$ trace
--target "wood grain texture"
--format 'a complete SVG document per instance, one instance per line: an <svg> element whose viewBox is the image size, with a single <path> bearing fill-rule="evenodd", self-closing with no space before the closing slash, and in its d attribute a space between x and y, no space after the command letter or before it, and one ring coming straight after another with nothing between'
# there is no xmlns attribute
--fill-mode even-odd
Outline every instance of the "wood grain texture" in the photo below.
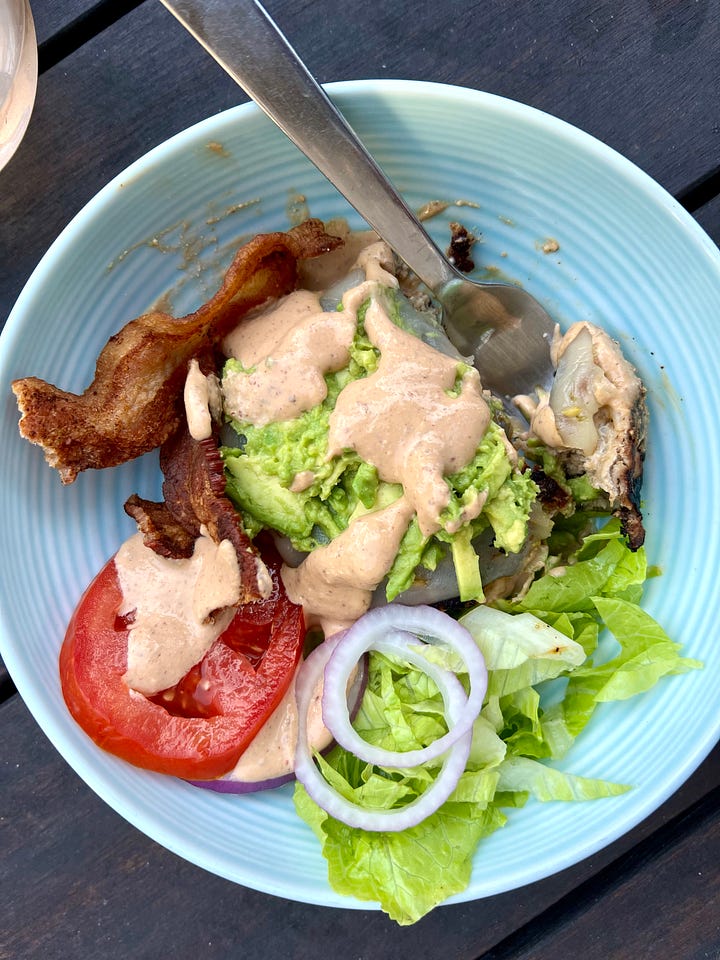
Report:
<svg viewBox="0 0 720 960"><path fill-rule="evenodd" d="M38 44L44 43L70 23L82 17L98 5L98 0L63 0L59 2L55 0L31 0L31 6Z"/></svg>
<svg viewBox="0 0 720 960"><path fill-rule="evenodd" d="M646 836L673 836L673 818L706 795L720 783L720 751L716 751L677 794L633 833L573 868L515 892L475 902L439 908L411 928L399 928L378 912L323 908L288 902L240 887L202 871L165 850L126 823L89 790L59 757L17 696L0 707L0 725L12 735L6 740L0 772L0 894L4 916L0 928L0 960L65 960L69 957L97 960L154 959L170 951L177 957L230 958L240 943L247 955L264 958L291 956L296 960L346 956L379 960L437 960L439 944L446 958L471 960L504 941L516 931L559 905L578 885L617 862L620 866L614 885L639 884L646 874L628 869L619 858ZM677 845L675 868L690 877L695 869L707 869L694 841ZM655 884L653 895L659 923L677 895L670 871L667 883ZM707 935L706 915L695 939ZM667 954L677 960L690 960L690 954ZM708 821L717 832L720 813ZM559 952L557 956L569 958L580 954Z"/></svg>
<svg viewBox="0 0 720 960"><path fill-rule="evenodd" d="M283 901L221 881L176 857L131 828L85 786L57 754L16 695L0 706L4 745L0 767L0 903L0 960L154 958L170 953L178 957L291 956L300 960L326 955L378 960L476 958L493 949L498 960L542 960L546 958L695 960L720 958L718 879L719 817L711 791L720 783L720 753L716 751L682 789L636 831L582 864L511 894L438 910L412 928L401 930L377 912L324 909ZM266 0L268 8L321 81L368 77L404 77L455 83L502 94L554 113L610 143L677 194L717 170L720 126L720 0L552 0L521 0L510 6L502 0L359 4L354 0ZM35 110L22 148L0 176L0 325L38 260L66 223L108 180L151 147L199 119L247 99L155 0L147 0L41 76ZM98 4L88 0L32 0L39 37L44 41ZM696 210L697 220L720 243L720 196ZM688 816L701 817L698 828L678 817L699 801ZM7 675L0 664L0 691Z"/></svg>
<svg viewBox="0 0 720 960"><path fill-rule="evenodd" d="M485 955L484 960L553 960L558 957L581 957L585 960L609 960L632 957L636 960L654 960L659 957L677 960L695 960L720 957L720 786L663 829L567 896L561 903L532 922Z"/></svg>
<svg viewBox="0 0 720 960"><path fill-rule="evenodd" d="M271 0L269 8L321 80L385 76L427 79L462 84L519 99L575 123L622 151L672 191L680 191L717 165L720 16L716 16L719 0L680 3L675 0L634 0L626 4L521 0L510 9L500 0L477 3L420 1L410 17L401 3L375 5L371 16L353 0ZM158 2L145 2L40 78L36 107L24 142L0 178L0 320L4 318L35 264L66 223L109 179L150 148L199 119L247 99Z"/></svg>

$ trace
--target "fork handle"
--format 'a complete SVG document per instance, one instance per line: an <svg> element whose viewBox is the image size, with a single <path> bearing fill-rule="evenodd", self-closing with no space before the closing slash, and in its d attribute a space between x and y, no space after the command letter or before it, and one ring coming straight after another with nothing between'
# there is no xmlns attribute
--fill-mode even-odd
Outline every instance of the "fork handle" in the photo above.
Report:
<svg viewBox="0 0 720 960"><path fill-rule="evenodd" d="M185 27L338 190L363 218L392 248L431 290L438 291L458 274L431 239L420 222L398 193L347 122L311 74L277 26L257 0L160 0Z"/></svg>

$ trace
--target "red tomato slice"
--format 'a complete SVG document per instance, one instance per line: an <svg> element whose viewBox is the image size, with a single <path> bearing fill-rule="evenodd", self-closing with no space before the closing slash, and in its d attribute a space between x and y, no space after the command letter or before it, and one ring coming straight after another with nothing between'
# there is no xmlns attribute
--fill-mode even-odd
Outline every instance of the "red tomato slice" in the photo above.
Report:
<svg viewBox="0 0 720 960"><path fill-rule="evenodd" d="M271 598L241 607L230 625L204 657L177 686L150 699L129 689L122 679L127 667L127 624L116 615L122 599L114 561L110 560L87 589L70 621L60 655L60 675L64 698L74 719L100 747L140 767L188 779L213 779L228 772L284 696L301 656L305 633L302 609L289 601L282 587L276 565L272 570L276 588Z"/></svg>

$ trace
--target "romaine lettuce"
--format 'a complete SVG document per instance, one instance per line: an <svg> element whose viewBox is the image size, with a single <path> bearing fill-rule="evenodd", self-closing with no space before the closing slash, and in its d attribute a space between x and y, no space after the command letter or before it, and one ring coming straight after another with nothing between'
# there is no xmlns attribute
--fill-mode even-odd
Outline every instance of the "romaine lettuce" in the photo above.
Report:
<svg viewBox="0 0 720 960"><path fill-rule="evenodd" d="M478 607L462 618L484 652L489 669L489 686L483 710L475 725L470 760L451 798L433 815L413 828L397 833L373 833L350 828L330 817L313 802L299 783L295 789L296 809L317 834L328 863L330 884L340 893L377 902L398 924L411 924L469 883L473 857L480 840L506 823L504 808L521 806L530 797L540 801L583 801L618 795L632 786L570 775L542 761L562 758L601 703L642 693L662 677L699 667L699 662L681 657L679 648L637 603L647 572L644 551L630 552L616 522L612 521L587 539L575 564L537 579L521 602L499 602L496 608ZM354 726L369 740L391 749L412 749L445 732L442 702L432 682L421 672L372 653L368 688ZM336 789L359 803L385 808L412 800L438 772L435 766L405 770L380 770L335 747L319 764ZM443 647L432 646L426 654L456 672L462 668ZM619 651L608 657L599 639L605 627L613 636Z"/></svg>

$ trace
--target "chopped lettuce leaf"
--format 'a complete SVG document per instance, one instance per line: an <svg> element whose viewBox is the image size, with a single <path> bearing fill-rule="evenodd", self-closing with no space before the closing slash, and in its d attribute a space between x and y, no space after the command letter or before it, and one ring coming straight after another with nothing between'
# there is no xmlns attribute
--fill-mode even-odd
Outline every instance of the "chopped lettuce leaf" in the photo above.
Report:
<svg viewBox="0 0 720 960"><path fill-rule="evenodd" d="M577 563L539 578L520 602L501 604L504 610L533 611L537 617L572 635L588 654L586 661L568 673L569 678L562 699L546 707L542 720L543 751L536 755L563 758L591 718L599 703L623 699L645 692L663 677L701 667L700 662L681 657L679 645L673 643L659 624L638 605L643 583L648 573L644 550L630 551L616 521L612 521L586 538ZM597 646L601 629L608 629L620 650L610 659L601 659Z"/></svg>
<svg viewBox="0 0 720 960"><path fill-rule="evenodd" d="M413 923L435 906L466 887L469 880L473 853L480 839L504 824L505 817L494 801L498 777L496 769L505 756L505 746L490 721L481 716L474 727L470 762L450 799L434 814L413 828L396 833L374 833L350 828L325 814L308 796L301 784L295 786L295 807L320 838L329 867L329 878L333 888L363 900L376 900L391 917L401 924ZM446 730L442 700L432 681L422 672L375 653L371 657L368 686L354 725L365 739L388 749L412 749L425 745ZM354 801L385 809L414 799L435 775L440 765L404 770L379 771L337 747L318 762L335 789ZM433 645L432 652L442 659L443 647Z"/></svg>
<svg viewBox="0 0 720 960"><path fill-rule="evenodd" d="M461 618L461 622L470 632L483 653L489 672L488 694L499 697L509 695L558 676L569 668L583 662L586 655L582 645L527 611L515 616L490 607L478 606Z"/></svg>
<svg viewBox="0 0 720 960"><path fill-rule="evenodd" d="M577 643L564 633L528 612L512 615L490 607L478 606L461 618L460 622L473 636L483 654L488 671L509 670L520 666L532 659L547 660L558 665L559 669L578 665L585 660L585 652Z"/></svg>
<svg viewBox="0 0 720 960"><path fill-rule="evenodd" d="M681 673L701 667L700 661L684 658L679 655L680 645L672 642L660 625L642 608L625 600L597 597L593 601L607 628L612 632L622 649L622 653L611 661L596 668L593 675L603 677L603 683L596 695L597 702L626 699L648 690L663 676Z"/></svg>
<svg viewBox="0 0 720 960"><path fill-rule="evenodd" d="M523 598L516 602L502 602L497 605L508 612L530 611L545 620L547 614L591 612L595 609L591 598L599 596L619 597L637 603L647 576L647 563L644 549L630 551L620 532L619 523L611 520L602 530L587 537L575 563L556 568L533 583Z"/></svg>
<svg viewBox="0 0 720 960"><path fill-rule="evenodd" d="M373 833L350 828L329 816L312 802L300 785L295 788L295 803L298 814L309 823L320 840L328 863L328 875L331 886L338 892L361 900L378 902L386 913L400 925L412 924L449 897L465 889L470 879L473 853L480 840L505 824L505 815L495 806L482 807L476 803L449 801L439 810L417 826L399 833Z"/></svg>
<svg viewBox="0 0 720 960"><path fill-rule="evenodd" d="M559 758L565 755L578 735L588 723L598 705L603 702L626 699L649 690L662 677L700 668L702 664L698 661L680 656L680 646L672 642L665 632L649 614L636 604L617 598L595 597L592 602L602 622L612 633L621 650L608 661L597 662L589 660L570 675L563 700L547 708L543 721L543 731L552 757Z"/></svg>
<svg viewBox="0 0 720 960"><path fill-rule="evenodd" d="M565 773L532 759L521 757L509 757L499 768L499 789L516 792L528 792L539 801L581 801L614 796L627 792L631 787L601 780L582 777Z"/></svg>

